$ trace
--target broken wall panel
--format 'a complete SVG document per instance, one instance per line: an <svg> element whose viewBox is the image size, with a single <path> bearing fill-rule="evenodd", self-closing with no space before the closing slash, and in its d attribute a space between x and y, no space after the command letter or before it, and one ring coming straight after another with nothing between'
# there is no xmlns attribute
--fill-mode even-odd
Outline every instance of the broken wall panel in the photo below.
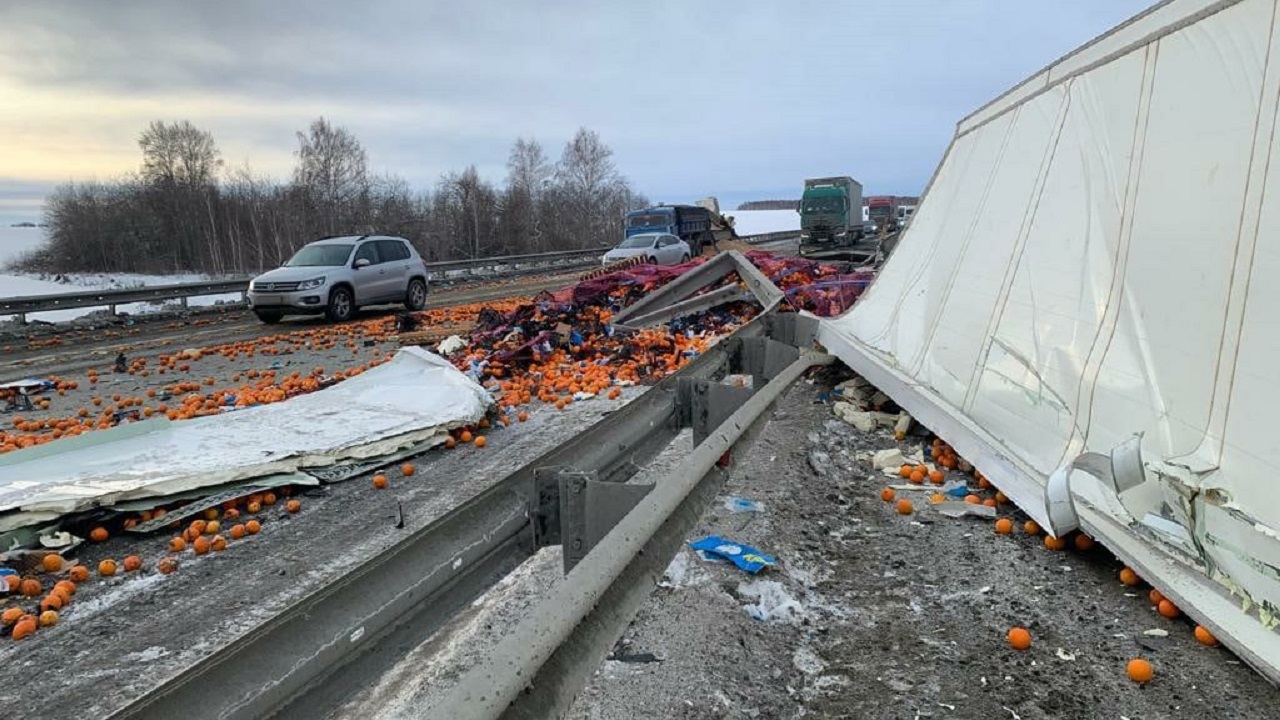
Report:
<svg viewBox="0 0 1280 720"><path fill-rule="evenodd" d="M1280 89L1276 0L1170 0L1079 49L963 120L910 228L878 278L852 312L822 323L818 339L955 445L1035 519L1059 533L1080 527L1093 533L1227 640L1246 660L1280 680L1280 637L1270 631L1280 610L1280 438L1269 418L1280 399L1280 323L1274 319L1280 296L1273 279L1280 268L1280 163L1274 163ZM1135 486L1117 485L1097 462L1075 464L1086 452L1104 458L1138 435L1143 471Z"/></svg>
<svg viewBox="0 0 1280 720"><path fill-rule="evenodd" d="M325 467L339 462L384 456L405 447L444 440L447 429L478 421L493 403L486 390L444 360L419 348L404 348L392 360L328 388L281 402L179 422L150 421L92 434L93 442L69 443L63 452L56 446L13 452L0 461L0 511L8 522L22 524L18 515L25 514L34 522L50 513L68 513L119 501L167 495L311 467Z"/></svg>

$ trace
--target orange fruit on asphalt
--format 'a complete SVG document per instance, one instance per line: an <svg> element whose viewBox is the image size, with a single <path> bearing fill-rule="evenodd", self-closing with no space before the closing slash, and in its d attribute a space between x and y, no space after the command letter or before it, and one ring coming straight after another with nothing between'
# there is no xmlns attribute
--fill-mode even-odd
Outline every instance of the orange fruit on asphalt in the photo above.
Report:
<svg viewBox="0 0 1280 720"><path fill-rule="evenodd" d="M984 476L978 476L978 484L980 489L990 489L991 485L988 479Z"/></svg>
<svg viewBox="0 0 1280 720"><path fill-rule="evenodd" d="M71 568L69 572L70 579L75 582L84 582L88 580L90 576L89 569L83 565L76 565Z"/></svg>
<svg viewBox="0 0 1280 720"><path fill-rule="evenodd" d="M123 567L126 572L132 572L141 569L142 565L142 561L140 557L136 555L130 555L125 558L123 562Z"/></svg>
<svg viewBox="0 0 1280 720"><path fill-rule="evenodd" d="M220 552L226 549L227 545L226 538L221 535L213 535L210 544L210 549L216 552Z"/></svg>
<svg viewBox="0 0 1280 720"><path fill-rule="evenodd" d="M883 488L880 494L881 499L886 502L890 502L894 500L896 493L892 488L887 487Z"/></svg>
<svg viewBox="0 0 1280 720"><path fill-rule="evenodd" d="M1040 531L1040 527L1034 520L1027 520L1023 526L1024 532L1029 535L1038 535Z"/></svg>
<svg viewBox="0 0 1280 720"><path fill-rule="evenodd" d="M385 489L388 485L388 480L386 476L381 474L373 476L373 486L377 489Z"/></svg>
<svg viewBox="0 0 1280 720"><path fill-rule="evenodd" d="M229 533L231 538L237 540L242 539L246 533L246 529L244 524L236 524L230 528Z"/></svg>
<svg viewBox="0 0 1280 720"><path fill-rule="evenodd" d="M12 637L15 641L24 639L35 633L37 628L36 620L28 618L20 621L15 625L12 633Z"/></svg>
<svg viewBox="0 0 1280 720"><path fill-rule="evenodd" d="M219 512L217 508L207 508L203 513L203 517L208 521L215 521L219 516Z"/></svg>
<svg viewBox="0 0 1280 720"><path fill-rule="evenodd" d="M1162 593L1158 590L1153 588L1149 593L1148 597L1153 606L1158 606L1161 601L1165 599Z"/></svg>
<svg viewBox="0 0 1280 720"><path fill-rule="evenodd" d="M69 580L60 580L54 586L55 590L59 590L65 593L67 598L75 594L77 587L75 583Z"/></svg>
<svg viewBox="0 0 1280 720"><path fill-rule="evenodd" d="M208 521L202 519L198 519L191 522L190 527L193 535L200 535L204 533L208 525Z"/></svg>
<svg viewBox="0 0 1280 720"><path fill-rule="evenodd" d="M1137 573L1130 568L1126 567L1119 572L1119 578L1123 585L1132 587L1140 584L1141 580Z"/></svg>
<svg viewBox="0 0 1280 720"><path fill-rule="evenodd" d="M29 597L35 597L40 595L43 591L42 583L38 580L33 578L27 578L22 580L19 586L19 590L22 595Z"/></svg>
<svg viewBox="0 0 1280 720"><path fill-rule="evenodd" d="M517 416L517 420L520 422L524 422L528 420L528 415L526 411L521 411Z"/></svg>
<svg viewBox="0 0 1280 720"><path fill-rule="evenodd" d="M450 436L445 439L444 445L446 449L452 449L456 448L457 442L455 438Z"/></svg>
<svg viewBox="0 0 1280 720"><path fill-rule="evenodd" d="M178 568L178 561L172 557L165 557L157 563L157 568L159 572L166 575L175 572Z"/></svg>
<svg viewBox="0 0 1280 720"><path fill-rule="evenodd" d="M0 615L0 625L9 626L16 624L24 612L22 608L16 607L8 607Z"/></svg>
<svg viewBox="0 0 1280 720"><path fill-rule="evenodd" d="M245 523L245 528L248 534L257 534L261 528L260 522L254 518Z"/></svg>
<svg viewBox="0 0 1280 720"><path fill-rule="evenodd" d="M220 530L220 523L216 520L211 520L205 525L203 533L209 535L217 534Z"/></svg>
<svg viewBox="0 0 1280 720"><path fill-rule="evenodd" d="M945 474L938 470L934 470L928 473L928 476L931 482L936 485L940 485L944 483L945 479Z"/></svg>
<svg viewBox="0 0 1280 720"><path fill-rule="evenodd" d="M1090 536L1083 533L1078 533L1074 539L1074 544L1077 550L1084 552L1091 550L1096 544L1095 540Z"/></svg>
<svg viewBox="0 0 1280 720"><path fill-rule="evenodd" d="M61 556L54 553L48 553L42 559L42 566L45 571L50 573L59 572L62 568L63 560Z"/></svg>
<svg viewBox="0 0 1280 720"><path fill-rule="evenodd" d="M170 552L180 552L186 549L187 545L187 541L182 537L172 537L168 545Z"/></svg>
<svg viewBox="0 0 1280 720"><path fill-rule="evenodd" d="M1157 609L1159 614L1167 618L1172 619L1179 617L1181 613L1179 609L1176 605L1167 599L1164 599L1158 604Z"/></svg>
<svg viewBox="0 0 1280 720"><path fill-rule="evenodd" d="M1007 518L999 518L995 524L995 531L999 534L1004 534L1006 535L1012 533L1013 528L1013 524L1011 520Z"/></svg>
<svg viewBox="0 0 1280 720"><path fill-rule="evenodd" d="M205 536L201 536L196 538L192 545L194 553L197 555L203 555L209 552L210 546L209 538Z"/></svg>
<svg viewBox="0 0 1280 720"><path fill-rule="evenodd" d="M301 504L299 500L295 499L290 499L286 504L286 508L287 512L291 513L295 513L299 512L301 508Z"/></svg>
<svg viewBox="0 0 1280 720"><path fill-rule="evenodd" d="M90 533L90 539L96 542L102 542L108 539L109 535L108 531L104 528L99 526L92 529Z"/></svg>
<svg viewBox="0 0 1280 720"><path fill-rule="evenodd" d="M922 484L927 476L927 471L922 467L915 467L910 474L908 478L911 483L918 484Z"/></svg>
<svg viewBox="0 0 1280 720"><path fill-rule="evenodd" d="M487 438L484 436L478 436L474 441L475 446L479 448L485 447L487 444Z"/></svg>
<svg viewBox="0 0 1280 720"><path fill-rule="evenodd" d="M481 419L478 423L478 427L483 429L491 427L491 425L487 417Z"/></svg>
<svg viewBox="0 0 1280 720"><path fill-rule="evenodd" d="M1055 551L1059 551L1065 549L1066 545L1066 541L1063 539L1049 535L1045 535L1044 544L1047 549Z"/></svg>
<svg viewBox="0 0 1280 720"><path fill-rule="evenodd" d="M50 627L57 624L59 617L57 612L52 609L44 610L39 617L39 627Z"/></svg>
<svg viewBox="0 0 1280 720"><path fill-rule="evenodd" d="M909 478L913 471L912 466L905 464L900 466L898 474L900 478Z"/></svg>
<svg viewBox="0 0 1280 720"><path fill-rule="evenodd" d="M896 506L897 512L902 515L910 515L914 510L914 506L910 500L905 498L897 501Z"/></svg>
<svg viewBox="0 0 1280 720"><path fill-rule="evenodd" d="M982 501L982 505L993 508L995 508L997 504L994 498L987 498Z"/></svg>
<svg viewBox="0 0 1280 720"><path fill-rule="evenodd" d="M964 501L971 504L981 504L981 499L978 495L974 494L970 494L965 496Z"/></svg>
<svg viewBox="0 0 1280 720"><path fill-rule="evenodd" d="M56 592L46 595L40 602L39 607L42 612L48 610L60 610L65 603L61 594Z"/></svg>
<svg viewBox="0 0 1280 720"><path fill-rule="evenodd" d="M469 443L472 441L473 437L472 433L467 430L463 430L460 434L458 438L460 442L464 443Z"/></svg>
<svg viewBox="0 0 1280 720"><path fill-rule="evenodd" d="M995 498L996 502L1000 504L1004 504L1009 502L1008 497L1001 491L996 491Z"/></svg>
<svg viewBox="0 0 1280 720"><path fill-rule="evenodd" d="M930 496L930 503L940 503L946 500L945 496L939 493L935 493Z"/></svg>
<svg viewBox="0 0 1280 720"><path fill-rule="evenodd" d="M1025 628L1019 627L1015 627L1009 630L1007 638L1009 643L1014 649L1022 651L1029 649L1032 644L1032 636Z"/></svg>
<svg viewBox="0 0 1280 720"><path fill-rule="evenodd" d="M101 576L106 577L111 577L117 572L117 563L112 559L107 558L101 561L98 566L98 571Z"/></svg>
<svg viewBox="0 0 1280 720"><path fill-rule="evenodd" d="M1215 646L1219 643L1216 638L1207 628L1197 625L1194 630L1194 635L1197 641L1206 646Z"/></svg>
<svg viewBox="0 0 1280 720"><path fill-rule="evenodd" d="M409 463L405 463L400 467L402 474L406 477L412 476L416 473L416 468L413 464Z"/></svg>
<svg viewBox="0 0 1280 720"><path fill-rule="evenodd" d="M1135 682L1140 683L1146 683L1152 680L1154 673L1152 665L1146 660L1140 658L1136 658L1129 661L1126 667L1126 672L1129 678Z"/></svg>
<svg viewBox="0 0 1280 720"><path fill-rule="evenodd" d="M250 501L246 507L246 511L251 514L255 514L261 511L261 506L260 502L256 501Z"/></svg>
<svg viewBox="0 0 1280 720"><path fill-rule="evenodd" d="M263 495L262 504L268 506L272 506L276 503L278 498L274 492L268 492Z"/></svg>

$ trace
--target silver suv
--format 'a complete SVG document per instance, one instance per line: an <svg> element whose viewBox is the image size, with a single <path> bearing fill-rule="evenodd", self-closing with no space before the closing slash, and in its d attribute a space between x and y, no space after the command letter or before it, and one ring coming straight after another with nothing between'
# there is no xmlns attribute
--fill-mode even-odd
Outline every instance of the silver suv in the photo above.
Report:
<svg viewBox="0 0 1280 720"><path fill-rule="evenodd" d="M277 323L287 314L325 314L331 321L340 322L350 319L359 307L379 304L402 303L410 310L421 310L425 305L427 294L427 269L425 263L407 240L398 237L367 235L324 238L304 246L281 267L254 278L249 287L248 300L256 315L265 323Z"/></svg>

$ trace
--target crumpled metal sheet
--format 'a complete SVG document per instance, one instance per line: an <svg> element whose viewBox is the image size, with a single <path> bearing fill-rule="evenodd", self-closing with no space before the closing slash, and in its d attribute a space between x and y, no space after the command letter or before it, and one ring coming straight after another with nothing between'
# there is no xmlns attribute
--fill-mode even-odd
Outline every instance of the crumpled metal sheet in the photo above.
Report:
<svg viewBox="0 0 1280 720"><path fill-rule="evenodd" d="M126 500L180 493L199 487L210 487L245 479L385 455L435 438L443 442L447 429L479 421L493 403L489 393L446 361L420 348L404 348L387 363L331 387L284 402L179 422L154 420L92 434L92 442L48 444L39 453L15 452L0 460L0 512L65 513Z"/></svg>

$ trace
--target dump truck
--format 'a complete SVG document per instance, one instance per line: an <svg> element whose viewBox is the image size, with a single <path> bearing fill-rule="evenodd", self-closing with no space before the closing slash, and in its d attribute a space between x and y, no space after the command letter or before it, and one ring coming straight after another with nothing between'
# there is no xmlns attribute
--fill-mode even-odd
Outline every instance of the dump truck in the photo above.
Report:
<svg viewBox="0 0 1280 720"><path fill-rule="evenodd" d="M694 257L701 255L704 249L712 246L720 239L735 237L731 224L716 211L703 205L660 205L627 212L624 221L624 238L643 233L667 233L678 236L688 244Z"/></svg>
<svg viewBox="0 0 1280 720"><path fill-rule="evenodd" d="M800 251L802 255L835 253L869 249L874 251L874 247L864 248L865 245L874 245L862 217L862 186L850 176L806 179L799 209L801 225Z"/></svg>

